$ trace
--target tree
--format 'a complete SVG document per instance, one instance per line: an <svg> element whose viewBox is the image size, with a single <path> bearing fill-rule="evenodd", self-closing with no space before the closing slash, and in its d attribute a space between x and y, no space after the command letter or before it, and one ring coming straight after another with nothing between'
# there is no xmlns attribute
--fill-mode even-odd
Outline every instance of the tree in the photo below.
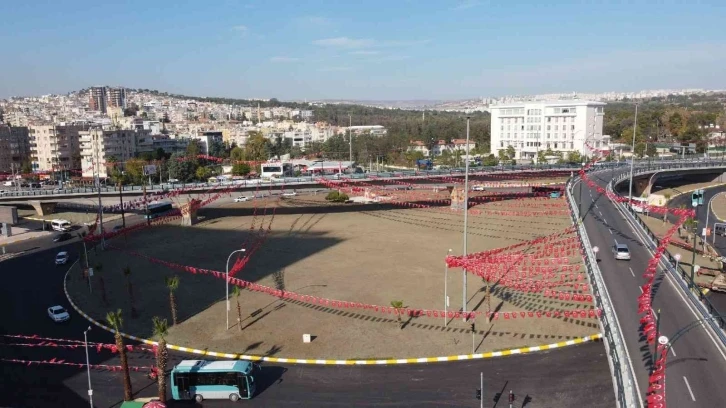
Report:
<svg viewBox="0 0 726 408"><path fill-rule="evenodd" d="M135 184L141 184L145 179L143 167L147 162L140 159L128 159L125 164L125 173L131 182Z"/></svg>
<svg viewBox="0 0 726 408"><path fill-rule="evenodd" d="M268 159L266 148L267 141L261 132L257 131L250 131L248 134L248 138L244 150L244 160L253 161L263 161Z"/></svg>
<svg viewBox="0 0 726 408"><path fill-rule="evenodd" d="M169 178L175 178L181 181L186 182L191 181L194 177L198 165L196 159L190 160L184 153L177 152L172 154L168 162L168 170Z"/></svg>
<svg viewBox="0 0 726 408"><path fill-rule="evenodd" d="M495 166L498 164L498 160L494 154L489 154L484 157L482 161L482 165L485 166Z"/></svg>
<svg viewBox="0 0 726 408"><path fill-rule="evenodd" d="M645 143L641 142L637 143L636 143L634 152L637 157L641 158L644 156L646 147Z"/></svg>
<svg viewBox="0 0 726 408"><path fill-rule="evenodd" d="M234 287L233 285L232 293L236 300L237 312L238 316L237 321L238 319L238 326L240 331L242 331L242 315L241 306L239 300L239 296L240 298L241 291L239 287L235 285Z"/></svg>
<svg viewBox="0 0 726 408"><path fill-rule="evenodd" d="M251 168L249 164L245 163L240 163L233 165L232 172L233 175L240 176L245 176L251 172Z"/></svg>
<svg viewBox="0 0 726 408"><path fill-rule="evenodd" d="M241 148L236 146L231 150L230 154L230 158L233 160L240 161L244 160L245 155L245 151Z"/></svg>
<svg viewBox="0 0 726 408"><path fill-rule="evenodd" d="M105 319L114 331L114 336L117 349L120 357L123 374L124 396L124 401L131 401L133 397L132 387L130 379L126 350L123 339L120 333L123 325L122 311L119 309L115 312L108 312Z"/></svg>
<svg viewBox="0 0 726 408"><path fill-rule="evenodd" d="M689 217L683 224L689 234L693 236L694 241L693 243L694 247L696 245L696 241L695 240L698 221L693 218L694 217Z"/></svg>
<svg viewBox="0 0 726 408"><path fill-rule="evenodd" d="M509 145L506 150L507 157L511 160L512 160L515 158L516 154L515 150L513 146Z"/></svg>
<svg viewBox="0 0 726 408"><path fill-rule="evenodd" d="M582 156L579 151L572 151L568 153L567 158L567 162L569 163L578 164L583 162L584 160Z"/></svg>
<svg viewBox="0 0 726 408"><path fill-rule="evenodd" d="M158 343L156 351L157 378L158 392L158 397L161 402L166 402L166 378L165 376L168 359L168 352L165 337L168 333L168 327L167 320L154 316L152 319L154 336L158 338Z"/></svg>
<svg viewBox="0 0 726 408"><path fill-rule="evenodd" d="M127 290L131 307L131 317L134 318L138 317L138 314L135 308L135 306L132 283L130 279L131 271L130 267L126 266L122 270L124 277L126 278Z"/></svg>
<svg viewBox="0 0 726 408"><path fill-rule="evenodd" d="M178 323L177 315L177 305L176 301L175 292L178 289L180 281L177 275L170 277L166 277L165 280L166 285L169 290L169 294L170 306L172 318L172 324L175 325Z"/></svg>
<svg viewBox="0 0 726 408"><path fill-rule="evenodd" d="M222 158L226 157L226 150L224 145L223 142L216 140L212 140L214 141L211 141L208 147L208 153L210 156Z"/></svg>
<svg viewBox="0 0 726 408"><path fill-rule="evenodd" d="M391 306L395 309L397 318L400 328L401 329L403 329L403 321L401 318L401 314L403 313L403 309L405 308L403 301L399 300L394 300L390 302Z"/></svg>
<svg viewBox="0 0 726 408"><path fill-rule="evenodd" d="M186 153L187 157L196 160L197 158L200 154L200 149L199 144L197 140L191 139L193 140L190 140L188 146L187 144Z"/></svg>
<svg viewBox="0 0 726 408"><path fill-rule="evenodd" d="M27 160L27 159L23 161L21 165L21 172L24 174L31 174L33 171L32 166L30 160Z"/></svg>
<svg viewBox="0 0 726 408"><path fill-rule="evenodd" d="M201 181L205 181L209 179L211 177L212 173L211 169L207 167L201 167L201 166L197 168L195 175L197 179Z"/></svg>

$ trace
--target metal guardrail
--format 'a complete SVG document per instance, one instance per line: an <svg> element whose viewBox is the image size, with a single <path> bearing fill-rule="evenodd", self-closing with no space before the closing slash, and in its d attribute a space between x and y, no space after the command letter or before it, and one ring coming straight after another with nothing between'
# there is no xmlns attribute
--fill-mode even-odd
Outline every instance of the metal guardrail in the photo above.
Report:
<svg viewBox="0 0 726 408"><path fill-rule="evenodd" d="M586 231L580 219L579 208L573 197L572 190L574 183L579 177L569 179L565 190L572 220L577 226L578 237L586 255L584 259L589 282L593 293L596 307L604 311L599 322L603 337L609 365L613 377L617 406L621 408L642 406L635 387L635 375L613 305L606 287L594 253Z"/></svg>

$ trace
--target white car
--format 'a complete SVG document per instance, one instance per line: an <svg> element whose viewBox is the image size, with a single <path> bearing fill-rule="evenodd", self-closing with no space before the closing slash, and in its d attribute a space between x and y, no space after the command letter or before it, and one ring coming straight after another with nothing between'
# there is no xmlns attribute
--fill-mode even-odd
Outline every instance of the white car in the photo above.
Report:
<svg viewBox="0 0 726 408"><path fill-rule="evenodd" d="M167 180L168 183L179 183L181 182L177 179L173 178Z"/></svg>
<svg viewBox="0 0 726 408"><path fill-rule="evenodd" d="M482 185L475 185L472 187L472 191L484 191L484 186Z"/></svg>
<svg viewBox="0 0 726 408"><path fill-rule="evenodd" d="M69 259L69 255L67 251L62 251L57 254L55 260L55 264L58 265L65 265Z"/></svg>
<svg viewBox="0 0 726 408"><path fill-rule="evenodd" d="M251 197L245 196L241 196L234 199L234 201L235 203L244 202L250 201L253 198Z"/></svg>
<svg viewBox="0 0 726 408"><path fill-rule="evenodd" d="M297 193L294 191L290 192L285 192L281 195L287 197L292 197L297 196Z"/></svg>
<svg viewBox="0 0 726 408"><path fill-rule="evenodd" d="M54 322L58 323L66 321L70 319L69 313L61 306L56 306L48 307L47 311L49 316Z"/></svg>

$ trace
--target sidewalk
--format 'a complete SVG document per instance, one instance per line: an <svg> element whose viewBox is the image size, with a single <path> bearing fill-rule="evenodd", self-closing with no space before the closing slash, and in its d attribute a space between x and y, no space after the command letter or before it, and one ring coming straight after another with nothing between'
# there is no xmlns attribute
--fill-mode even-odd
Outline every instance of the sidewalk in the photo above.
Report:
<svg viewBox="0 0 726 408"><path fill-rule="evenodd" d="M50 235L52 233L49 231L43 231L33 230L16 226L12 226L12 236L8 238L4 237L0 237L0 247L30 239L38 238L44 236Z"/></svg>

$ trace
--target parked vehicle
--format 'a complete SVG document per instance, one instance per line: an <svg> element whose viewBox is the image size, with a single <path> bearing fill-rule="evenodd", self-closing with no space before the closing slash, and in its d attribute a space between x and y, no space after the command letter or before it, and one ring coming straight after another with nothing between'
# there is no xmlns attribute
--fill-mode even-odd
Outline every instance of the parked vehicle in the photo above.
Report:
<svg viewBox="0 0 726 408"><path fill-rule="evenodd" d="M253 198L252 197L244 196L240 196L234 199L235 204L236 203L249 201Z"/></svg>
<svg viewBox="0 0 726 408"><path fill-rule="evenodd" d="M49 316L54 322L58 323L68 321L70 317L69 313L61 306L56 305L48 308L47 312Z"/></svg>
<svg viewBox="0 0 726 408"><path fill-rule="evenodd" d="M173 399L178 400L189 400L194 399L198 404L207 399L228 399L235 402L241 399L249 399L254 396L256 389L256 383L253 371L260 366L247 361L234 360L228 361L184 360L174 367L170 375L170 386Z"/></svg>
<svg viewBox="0 0 726 408"><path fill-rule="evenodd" d="M61 251L56 255L55 262L56 265L65 265L69 259L69 255L67 251Z"/></svg>

